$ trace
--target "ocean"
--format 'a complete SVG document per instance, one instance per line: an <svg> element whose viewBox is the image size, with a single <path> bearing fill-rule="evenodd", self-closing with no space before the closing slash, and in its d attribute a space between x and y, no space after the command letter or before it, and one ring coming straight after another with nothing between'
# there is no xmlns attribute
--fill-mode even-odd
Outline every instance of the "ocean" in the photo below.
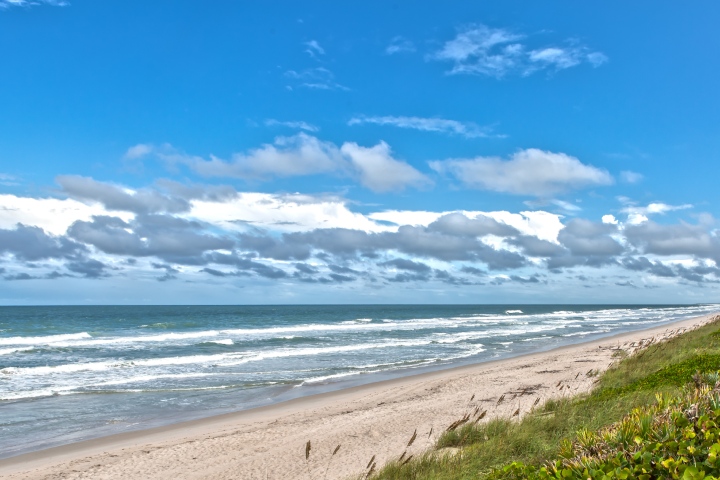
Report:
<svg viewBox="0 0 720 480"><path fill-rule="evenodd" d="M299 306L124 306L0 307L0 458L87 439L256 407L294 398L437 369L504 358L644 328L718 311L718 305L371 305Z"/></svg>

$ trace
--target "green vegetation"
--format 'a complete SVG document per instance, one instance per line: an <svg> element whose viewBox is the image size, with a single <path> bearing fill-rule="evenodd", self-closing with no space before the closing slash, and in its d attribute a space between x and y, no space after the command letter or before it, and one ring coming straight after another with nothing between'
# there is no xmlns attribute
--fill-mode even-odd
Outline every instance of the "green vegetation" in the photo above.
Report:
<svg viewBox="0 0 720 480"><path fill-rule="evenodd" d="M717 318L713 323L663 342L654 343L630 355L618 354L618 363L599 377L594 391L588 395L549 401L521 419L495 419L482 423L467 422L461 427L444 434L438 441L435 449L409 461L391 463L373 475L373 479L413 480L561 478L580 479L639 479L670 478L710 480L720 475L720 436L720 385L714 391L720 367L720 322Z"/></svg>

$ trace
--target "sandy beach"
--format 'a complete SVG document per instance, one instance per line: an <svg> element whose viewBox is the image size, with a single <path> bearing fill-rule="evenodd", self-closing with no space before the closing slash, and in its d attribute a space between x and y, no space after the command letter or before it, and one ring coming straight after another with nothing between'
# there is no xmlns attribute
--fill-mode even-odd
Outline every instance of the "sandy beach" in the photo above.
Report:
<svg viewBox="0 0 720 480"><path fill-rule="evenodd" d="M27 454L0 461L0 477L14 480L25 479L281 479L324 478L332 452L338 444L342 446L329 464L327 479L354 478L364 473L371 457L375 456L378 467L401 454L413 433L417 430L417 438L407 454L417 454L430 447L441 432L469 411L487 410L487 418L512 415L518 408L521 416L529 411L536 400L587 392L592 388L596 372L606 369L616 358L612 356L619 349L631 351L651 339L660 340L706 323L716 316L708 315L651 329L621 334L599 340L503 360L421 374L298 399L266 407L153 429L116 435ZM305 447L308 440L313 443L309 463L305 463Z"/></svg>

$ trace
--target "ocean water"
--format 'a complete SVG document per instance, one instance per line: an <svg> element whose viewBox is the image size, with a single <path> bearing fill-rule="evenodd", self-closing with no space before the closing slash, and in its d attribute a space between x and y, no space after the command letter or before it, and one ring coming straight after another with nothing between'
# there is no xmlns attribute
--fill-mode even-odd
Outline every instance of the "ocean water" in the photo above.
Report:
<svg viewBox="0 0 720 480"><path fill-rule="evenodd" d="M718 305L641 306L543 305L389 305L343 306L171 306L0 307L0 458L91 438L260 406L301 396L437 369L513 356L715 312Z"/></svg>

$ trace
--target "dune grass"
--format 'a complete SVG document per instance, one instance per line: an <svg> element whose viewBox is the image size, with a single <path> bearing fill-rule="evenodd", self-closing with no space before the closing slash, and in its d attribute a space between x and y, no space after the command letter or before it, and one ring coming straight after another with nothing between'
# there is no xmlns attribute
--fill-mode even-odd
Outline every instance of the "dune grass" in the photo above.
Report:
<svg viewBox="0 0 720 480"><path fill-rule="evenodd" d="M658 394L660 399L673 398L678 409L691 400L686 386L697 372L715 372L720 369L720 321L718 316L712 323L662 342L652 343L621 359L598 378L596 387L591 394L548 401L520 420L509 418L494 419L474 424L470 422L441 436L435 448L409 462L392 462L369 477L378 480L436 480L492 478L528 478L543 465L551 465L567 456L569 445L577 445L578 438L585 438L633 416L631 412L657 404ZM584 478L576 472L566 478ZM645 478L640 476L617 477L610 476L606 478Z"/></svg>

